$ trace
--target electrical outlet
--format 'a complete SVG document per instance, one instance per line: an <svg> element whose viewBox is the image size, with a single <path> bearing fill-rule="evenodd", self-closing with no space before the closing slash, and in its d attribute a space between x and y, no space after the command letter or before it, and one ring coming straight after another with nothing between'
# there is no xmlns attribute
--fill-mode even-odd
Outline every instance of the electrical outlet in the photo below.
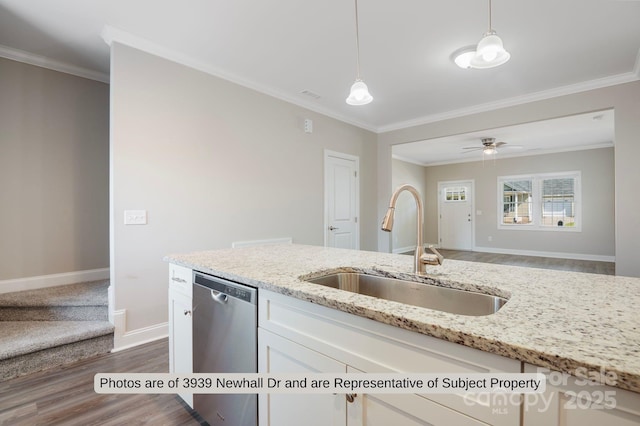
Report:
<svg viewBox="0 0 640 426"><path fill-rule="evenodd" d="M125 210L124 213L124 225L147 225L147 210Z"/></svg>

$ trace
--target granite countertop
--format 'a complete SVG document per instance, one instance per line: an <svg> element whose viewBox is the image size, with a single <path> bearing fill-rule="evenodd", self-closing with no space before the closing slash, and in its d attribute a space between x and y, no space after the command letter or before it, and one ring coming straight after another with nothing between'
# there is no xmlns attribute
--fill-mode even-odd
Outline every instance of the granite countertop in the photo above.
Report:
<svg viewBox="0 0 640 426"><path fill-rule="evenodd" d="M634 278L477 263L446 259L442 266L428 266L426 278L412 275L413 256L299 245L284 244L198 252L166 256L165 261L337 309L374 320L554 370L574 374L587 368L590 379L599 374L605 383L636 392L640 391L640 278ZM505 297L510 299L497 313L485 316L466 316L437 311L338 290L302 281L299 277L309 277L335 269L359 271L418 281L429 281L441 286L472 290Z"/></svg>

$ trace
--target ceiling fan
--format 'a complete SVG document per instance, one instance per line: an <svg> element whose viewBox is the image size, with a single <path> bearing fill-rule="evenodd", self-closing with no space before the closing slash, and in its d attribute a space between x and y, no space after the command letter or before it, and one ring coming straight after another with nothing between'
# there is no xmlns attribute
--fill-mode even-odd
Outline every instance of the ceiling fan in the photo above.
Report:
<svg viewBox="0 0 640 426"><path fill-rule="evenodd" d="M497 148L507 144L507 142L496 142L496 138L481 138L482 146L478 147L479 146L471 147L464 147L463 150L467 150L464 152L471 152L475 151L482 150L483 155L494 155L498 153Z"/></svg>

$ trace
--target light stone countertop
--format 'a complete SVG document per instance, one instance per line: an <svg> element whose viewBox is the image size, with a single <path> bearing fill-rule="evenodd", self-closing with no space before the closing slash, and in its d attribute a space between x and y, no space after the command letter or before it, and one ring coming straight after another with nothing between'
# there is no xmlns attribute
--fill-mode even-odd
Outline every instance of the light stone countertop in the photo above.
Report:
<svg viewBox="0 0 640 426"><path fill-rule="evenodd" d="M266 289L392 325L554 370L574 374L587 368L589 378L596 374L615 375L615 386L640 393L640 278L622 277L459 261L448 259L440 266L428 266L427 277L418 277L412 274L413 256L338 249L313 246L283 244L208 251L165 256L165 261L260 288ZM463 316L370 297L309 283L299 279L335 269L354 270L416 281L429 281L441 286L478 291L509 298L508 302L495 314L484 316Z"/></svg>

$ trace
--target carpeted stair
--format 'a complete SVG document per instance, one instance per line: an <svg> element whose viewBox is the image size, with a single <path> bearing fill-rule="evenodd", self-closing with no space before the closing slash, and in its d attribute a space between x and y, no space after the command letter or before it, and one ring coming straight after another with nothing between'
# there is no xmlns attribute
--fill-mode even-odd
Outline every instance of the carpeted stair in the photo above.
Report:
<svg viewBox="0 0 640 426"><path fill-rule="evenodd" d="M107 290L110 281L95 281L90 282L18 292L0 294L0 381L109 352L113 347L113 326L108 320Z"/></svg>

